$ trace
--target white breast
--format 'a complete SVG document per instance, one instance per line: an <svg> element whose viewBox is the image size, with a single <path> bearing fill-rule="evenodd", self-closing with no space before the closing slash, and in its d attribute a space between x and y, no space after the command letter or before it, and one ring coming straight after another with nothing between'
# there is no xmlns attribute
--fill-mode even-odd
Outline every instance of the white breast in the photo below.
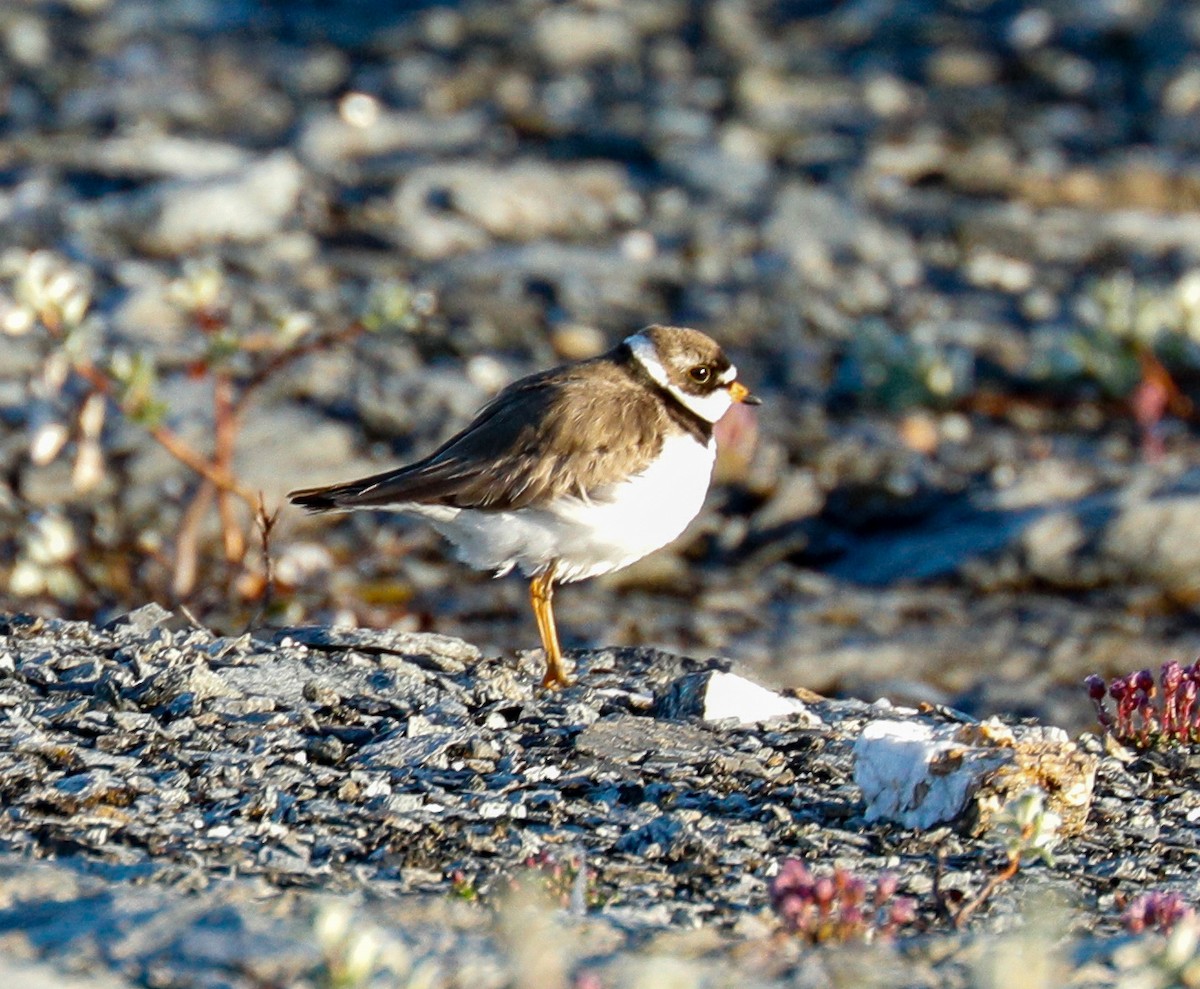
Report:
<svg viewBox="0 0 1200 989"><path fill-rule="evenodd" d="M675 539L700 510L710 482L715 454L715 443L701 444L688 434L668 437L659 457L644 472L591 493L589 498L563 497L542 507L500 512L484 512L436 506L403 506L405 510L424 516L458 548L460 558L473 567L505 573L514 567L531 576L558 559L557 581L569 582L619 570Z"/></svg>

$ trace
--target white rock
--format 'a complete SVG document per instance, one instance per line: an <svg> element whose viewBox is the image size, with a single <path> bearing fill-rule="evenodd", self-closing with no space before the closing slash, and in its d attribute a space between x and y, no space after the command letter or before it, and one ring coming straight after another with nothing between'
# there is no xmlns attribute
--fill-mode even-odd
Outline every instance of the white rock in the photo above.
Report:
<svg viewBox="0 0 1200 989"><path fill-rule="evenodd" d="M911 828L928 828L938 823L955 819L962 813L983 772L997 768L1002 763L998 754L981 752L969 760L961 743L938 735L942 730L923 723L903 721L877 721L867 725L855 746L855 782L863 790L867 821L892 820Z"/></svg>
<svg viewBox="0 0 1200 989"><path fill-rule="evenodd" d="M128 204L129 214L123 220L144 249L160 254L177 254L208 245L226 242L252 243L264 240L279 233L295 213L305 178L305 171L289 153L276 153L226 174L199 179L167 181L140 195Z"/></svg>
<svg viewBox="0 0 1200 989"><path fill-rule="evenodd" d="M994 719L982 723L942 724L913 720L880 720L868 723L855 745L854 779L863 792L867 821L888 820L917 830L948 822L963 822L976 832L986 830L992 819L1012 796L1036 786L1048 792L1048 808L1063 818L1066 834L1082 828L1090 804L1096 760L1080 750L1059 727L1009 727Z"/></svg>
<svg viewBox="0 0 1200 989"><path fill-rule="evenodd" d="M705 671L684 676L672 683L658 707L659 716L675 719L698 717L708 721L736 720L740 724L751 724L784 717L797 717L803 725L815 727L823 723L798 699L784 696L735 674L722 671Z"/></svg>

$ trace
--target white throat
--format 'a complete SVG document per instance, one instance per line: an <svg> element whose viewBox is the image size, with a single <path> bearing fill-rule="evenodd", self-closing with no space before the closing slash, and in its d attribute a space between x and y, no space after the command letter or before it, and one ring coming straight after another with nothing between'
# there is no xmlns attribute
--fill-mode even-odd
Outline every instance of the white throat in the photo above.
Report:
<svg viewBox="0 0 1200 989"><path fill-rule="evenodd" d="M625 342L629 347L634 357L654 382L667 391L683 405L701 418L715 424L730 408L732 400L727 387L721 387L706 395L696 395L685 392L672 383L652 342L642 332L626 338ZM730 366L721 379L731 381L736 379L736 368Z"/></svg>

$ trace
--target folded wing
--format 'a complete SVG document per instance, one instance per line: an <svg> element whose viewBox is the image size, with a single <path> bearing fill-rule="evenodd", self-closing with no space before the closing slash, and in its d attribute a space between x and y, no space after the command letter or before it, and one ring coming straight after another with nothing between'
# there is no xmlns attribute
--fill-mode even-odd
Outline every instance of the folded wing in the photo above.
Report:
<svg viewBox="0 0 1200 989"><path fill-rule="evenodd" d="M615 378L576 375L559 369L516 382L480 411L472 423L423 460L410 465L341 484L293 491L289 500L311 511L383 508L418 503L497 511L518 509L570 494L586 497L601 496L604 485L645 468L659 451L661 407L647 394L632 392Z"/></svg>

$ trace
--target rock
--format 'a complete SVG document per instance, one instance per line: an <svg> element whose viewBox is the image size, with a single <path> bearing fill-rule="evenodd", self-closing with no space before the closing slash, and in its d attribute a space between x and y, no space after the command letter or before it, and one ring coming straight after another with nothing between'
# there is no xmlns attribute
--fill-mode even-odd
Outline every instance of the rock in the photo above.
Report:
<svg viewBox="0 0 1200 989"><path fill-rule="evenodd" d="M609 165L582 165L554 168L535 162L519 162L510 166L489 168L479 165L426 167L414 170L395 193L395 213L407 246L423 257L438 257L482 247L492 237L521 242L552 236L576 240L598 235L622 223L636 222L641 216L641 203L622 169Z"/></svg>
<svg viewBox="0 0 1200 989"><path fill-rule="evenodd" d="M777 487L752 518L754 533L776 530L780 526L814 517L823 507L825 496L812 469L787 470L780 479Z"/></svg>
<svg viewBox="0 0 1200 989"><path fill-rule="evenodd" d="M733 720L740 724L752 724L782 718L792 718L804 727L815 727L821 724L820 718L808 709L802 701L779 694L736 674L717 670L687 674L671 683L656 701L655 712L660 717L675 720L698 718L708 721Z"/></svg>
<svg viewBox="0 0 1200 989"><path fill-rule="evenodd" d="M880 262L913 256L913 243L902 230L885 226L859 208L853 200L839 196L836 192L807 183L792 182L776 198L774 209L765 226L764 234L767 245L778 252L808 281L823 284L837 276L831 262L839 252L854 250Z"/></svg>
<svg viewBox="0 0 1200 989"><path fill-rule="evenodd" d="M1023 528L1014 546L1031 575L1056 586L1073 589L1112 585L1148 585L1185 602L1200 599L1200 555L1188 534L1200 526L1200 499L1194 494L1147 495L1134 491L1119 495L1107 493L1090 496L1039 515Z"/></svg>
<svg viewBox="0 0 1200 989"><path fill-rule="evenodd" d="M335 171L347 162L403 152L462 152L482 138L487 128L487 117L478 110L459 114L434 117L424 113L379 112L364 124L347 120L344 116L329 113L316 116L305 125L298 141L300 152L306 163L323 171Z"/></svg>
<svg viewBox="0 0 1200 989"><path fill-rule="evenodd" d="M258 243L281 232L295 213L305 176L303 168L289 152L277 152L224 174L189 180L173 180L151 186L109 210L109 222L127 232L146 252L159 255L177 255L224 243Z"/></svg>
<svg viewBox="0 0 1200 989"><path fill-rule="evenodd" d="M135 984L115 974L92 973L84 974L68 974L51 965L33 963L16 959L4 959L0 964L0 978L12 985L27 989L135 989Z"/></svg>
<svg viewBox="0 0 1200 989"><path fill-rule="evenodd" d="M1078 834L1086 823L1096 772L1096 759L1080 750L1061 729L1050 727L1011 728L994 720L962 725L940 725L919 721L877 720L867 724L854 747L854 781L863 790L867 821L889 820L910 828L928 829L939 823L954 823L979 835L987 831L998 810L1010 799L1035 786L1047 792L1047 808L1062 816L1062 833Z"/></svg>
<svg viewBox="0 0 1200 989"><path fill-rule="evenodd" d="M723 197L736 204L747 207L761 199L771 180L770 164L761 157L728 152L708 145L680 141L672 143L663 154L664 165L671 175L695 190L704 194Z"/></svg>
<svg viewBox="0 0 1200 989"><path fill-rule="evenodd" d="M280 641L333 652L355 650L377 654L389 654L411 658L420 665L455 672L461 672L480 658L480 651L470 644L453 637L428 633L395 632L369 629L354 629L334 627L305 627L288 629L278 633Z"/></svg>
<svg viewBox="0 0 1200 989"><path fill-rule="evenodd" d="M284 503L286 492L303 484L316 484L371 472L377 466L356 456L357 432L344 425L312 414L310 410L293 406L273 406L269 408L254 408L242 432L235 461L236 476L252 491L262 492L267 507Z"/></svg>
<svg viewBox="0 0 1200 989"><path fill-rule="evenodd" d="M968 497L942 499L925 518L915 518L910 525L883 526L852 543L829 568L830 572L855 582L883 586L907 579L932 580L951 578L971 563L1006 551L1019 542L1042 510L1035 508L1002 513L976 504ZM914 506L911 499L904 499L911 510ZM881 500L880 507L886 511L886 503Z"/></svg>
<svg viewBox="0 0 1200 989"><path fill-rule="evenodd" d="M212 698L235 697L239 695L239 691L228 683L226 679L214 672L204 662L197 662L187 666L167 667L156 672L129 690L127 696L144 709L168 706L185 696L201 701Z"/></svg>
<svg viewBox="0 0 1200 989"><path fill-rule="evenodd" d="M148 128L126 136L117 136L97 142L90 161L77 163L81 167L98 167L112 175L127 176L159 176L183 179L195 179L227 175L253 160L245 149L234 144L161 133Z"/></svg>
<svg viewBox="0 0 1200 989"><path fill-rule="evenodd" d="M640 763L652 754L657 758L666 758L686 762L698 759L715 746L716 736L698 727L665 723L651 719L622 716L591 724L580 733L575 741L575 750L581 754L605 761L619 764Z"/></svg>
<svg viewBox="0 0 1200 989"><path fill-rule="evenodd" d="M1103 533L1102 554L1111 564L1117 580L1151 584L1180 599L1190 601L1200 600L1200 555L1194 535L1200 525L1200 497L1185 495L1158 498L1122 507Z"/></svg>
<svg viewBox="0 0 1200 989"><path fill-rule="evenodd" d="M172 613L156 603L149 603L111 620L104 627L107 631L122 628L128 628L131 632L143 634L147 633L152 629L163 625L172 618Z"/></svg>
<svg viewBox="0 0 1200 989"><path fill-rule="evenodd" d="M534 39L540 54L548 62L561 69L579 68L615 58L628 59L638 51L636 31L621 8L603 9L583 9L569 5L548 8L538 15L533 25Z"/></svg>

